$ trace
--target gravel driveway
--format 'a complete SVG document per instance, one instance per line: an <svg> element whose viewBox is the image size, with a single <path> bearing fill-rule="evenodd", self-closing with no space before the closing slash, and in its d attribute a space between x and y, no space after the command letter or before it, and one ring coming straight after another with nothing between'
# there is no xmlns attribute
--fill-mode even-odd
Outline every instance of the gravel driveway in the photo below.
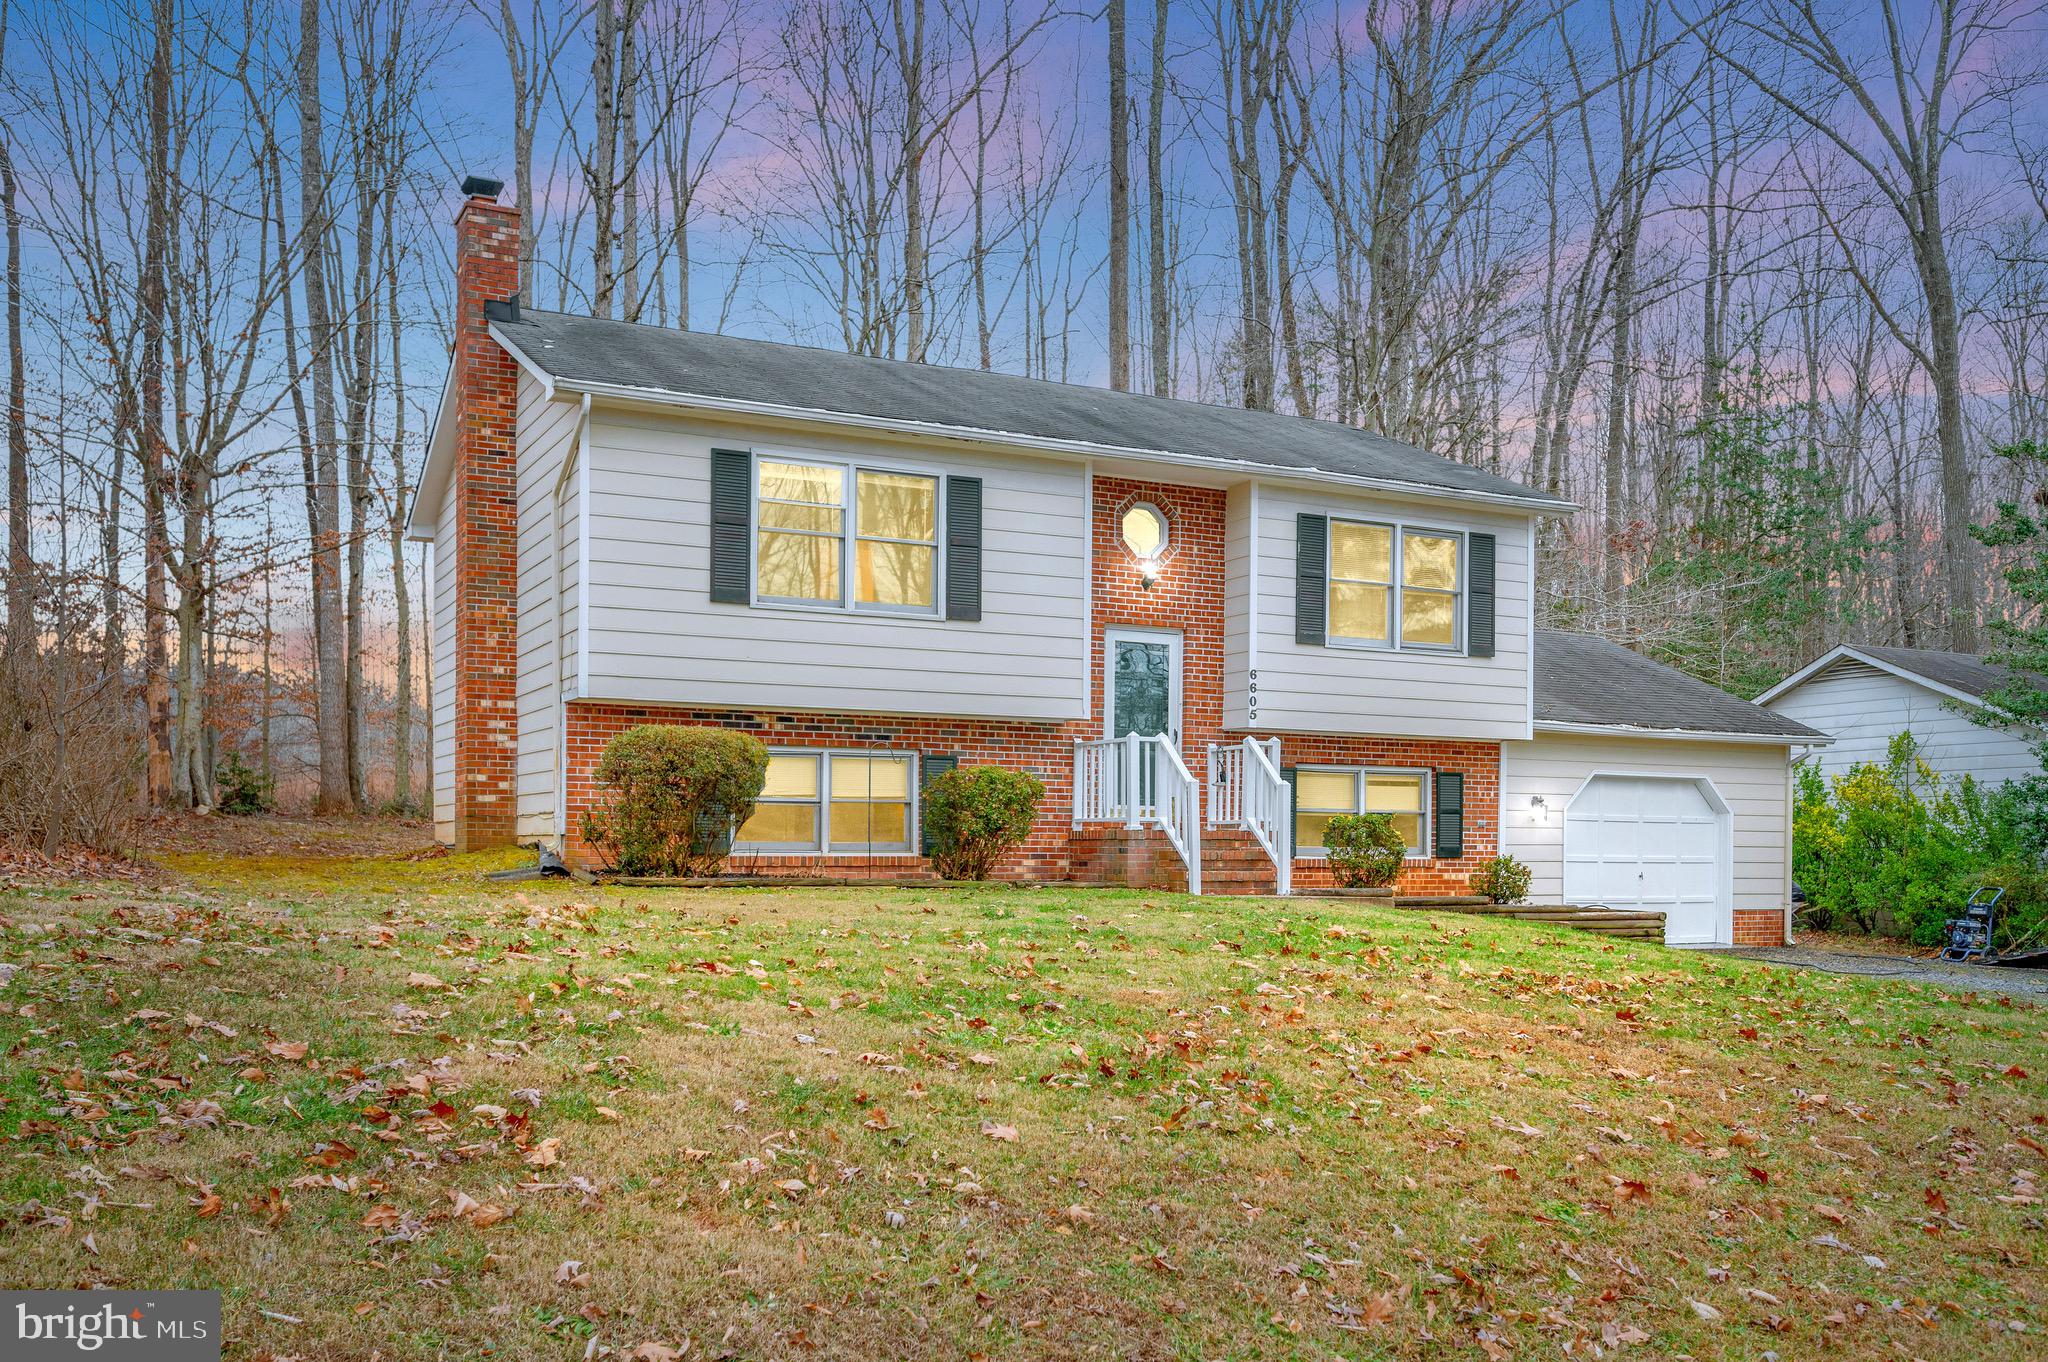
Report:
<svg viewBox="0 0 2048 1362"><path fill-rule="evenodd" d="M2048 998L2048 969L2028 969L1954 964L1927 958L1843 952L1797 946L1734 948L1726 953L1792 967L1820 970L1835 973L1900 979L1909 982L1934 985L1949 990Z"/></svg>

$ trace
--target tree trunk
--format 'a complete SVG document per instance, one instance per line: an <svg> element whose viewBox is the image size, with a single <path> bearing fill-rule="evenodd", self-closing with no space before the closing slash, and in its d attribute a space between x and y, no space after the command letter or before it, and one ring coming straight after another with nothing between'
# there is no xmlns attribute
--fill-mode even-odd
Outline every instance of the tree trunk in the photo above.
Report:
<svg viewBox="0 0 2048 1362"><path fill-rule="evenodd" d="M592 81L595 97L592 146L585 169L592 221L592 311L597 317L611 318L614 309L616 248L614 188L619 134L616 97L616 67L618 52L616 0L596 0L592 56Z"/></svg>
<svg viewBox="0 0 2048 1362"><path fill-rule="evenodd" d="M318 621L315 723L319 771L315 810L323 815L344 812L351 804L348 763L345 638L341 569L338 448L333 388L334 338L327 288L327 229L320 75L320 0L301 0L297 84L301 147L301 227L314 437L313 484L308 504L313 512L311 562L313 608Z"/></svg>
<svg viewBox="0 0 2048 1362"><path fill-rule="evenodd" d="M1108 330L1110 388L1122 392L1130 389L1130 245L1129 232L1130 214L1129 121L1127 91L1126 0L1107 0L1109 79L1109 307Z"/></svg>
<svg viewBox="0 0 2048 1362"><path fill-rule="evenodd" d="M6 640L10 652L33 647L36 640L34 570L30 528L25 352L22 331L22 249L16 178L8 140L0 137L0 208L5 217L7 306L6 335L9 369L7 396L8 575L6 597Z"/></svg>
<svg viewBox="0 0 2048 1362"><path fill-rule="evenodd" d="M1932 191L1928 194L1927 221L1932 224L1916 250L1926 300L1932 382L1935 392L1942 510L1942 572L1946 594L1948 646L1955 651L1975 652L1978 645L1978 613L1974 566L1976 546L1968 531L1971 525L1968 435L1964 412L1959 309Z"/></svg>
<svg viewBox="0 0 2048 1362"><path fill-rule="evenodd" d="M620 89L618 114L620 123L620 186L621 202L620 240L622 317L628 321L640 321L642 296L640 282L639 237L639 179L640 145L637 114L639 74L637 39L640 0L626 0L624 19L620 33Z"/></svg>
<svg viewBox="0 0 2048 1362"><path fill-rule="evenodd" d="M1166 253L1163 123L1166 88L1165 47L1169 0L1155 0L1147 122L1146 157L1149 244L1148 248L1150 335L1153 394L1164 396L1171 392L1171 337L1169 327L1169 264Z"/></svg>
<svg viewBox="0 0 2048 1362"><path fill-rule="evenodd" d="M170 687L164 630L167 602L166 531L163 489L166 456L164 427L165 377L165 332L168 307L165 274L169 232L170 108L175 14L170 0L153 0L154 51L145 81L149 123L144 261L138 287L138 319L141 336L138 429L142 450L145 532L144 642L146 755L145 794L152 806L162 804L171 790Z"/></svg>

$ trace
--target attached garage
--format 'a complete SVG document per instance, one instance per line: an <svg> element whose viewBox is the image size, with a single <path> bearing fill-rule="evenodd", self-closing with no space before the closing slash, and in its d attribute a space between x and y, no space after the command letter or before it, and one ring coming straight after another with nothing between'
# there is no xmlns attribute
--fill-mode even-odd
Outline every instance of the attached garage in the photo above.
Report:
<svg viewBox="0 0 2048 1362"><path fill-rule="evenodd" d="M1563 816L1563 900L1574 904L1663 911L1667 944L1710 944L1732 940L1726 892L1732 855L1728 808L1709 777L1594 773L1569 801Z"/></svg>
<svg viewBox="0 0 2048 1362"><path fill-rule="evenodd" d="M1789 936L1791 762L1827 739L1816 732L1601 639L1538 630L1534 736L1503 745L1501 790L1503 846L1532 869L1532 901L1664 912L1668 945L1779 944Z"/></svg>

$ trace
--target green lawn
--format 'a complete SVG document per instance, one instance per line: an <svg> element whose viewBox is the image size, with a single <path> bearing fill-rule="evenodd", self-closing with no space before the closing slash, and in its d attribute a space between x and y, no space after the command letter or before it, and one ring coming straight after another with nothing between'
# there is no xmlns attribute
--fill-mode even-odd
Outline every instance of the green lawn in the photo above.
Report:
<svg viewBox="0 0 2048 1362"><path fill-rule="evenodd" d="M184 853L161 882L18 887L0 895L0 961L19 967L0 993L0 1198L8 1285L208 1286L225 1291L231 1357L586 1357L854 1357L1800 1357L2039 1358L2048 1347L2048 1014L2026 1002L1783 970L1519 924L1310 901L1270 903L1085 890L600 891L562 882L486 885L479 872L507 858L372 859L317 846L286 854Z"/></svg>

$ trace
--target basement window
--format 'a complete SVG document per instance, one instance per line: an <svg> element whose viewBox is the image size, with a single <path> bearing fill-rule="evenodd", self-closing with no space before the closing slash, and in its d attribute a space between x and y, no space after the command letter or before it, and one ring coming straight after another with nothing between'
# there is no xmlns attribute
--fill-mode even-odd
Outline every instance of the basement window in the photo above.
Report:
<svg viewBox="0 0 2048 1362"><path fill-rule="evenodd" d="M906 753L775 751L770 756L766 780L752 817L740 829L734 845L737 852L769 854L907 852L913 850L915 755Z"/></svg>
<svg viewBox="0 0 2048 1362"><path fill-rule="evenodd" d="M1297 767L1295 781L1295 840L1297 855L1324 856L1324 835L1332 818L1341 814L1381 813L1389 816L1408 844L1406 854L1411 857L1427 856L1422 833L1427 824L1428 772L1420 770L1391 770Z"/></svg>

